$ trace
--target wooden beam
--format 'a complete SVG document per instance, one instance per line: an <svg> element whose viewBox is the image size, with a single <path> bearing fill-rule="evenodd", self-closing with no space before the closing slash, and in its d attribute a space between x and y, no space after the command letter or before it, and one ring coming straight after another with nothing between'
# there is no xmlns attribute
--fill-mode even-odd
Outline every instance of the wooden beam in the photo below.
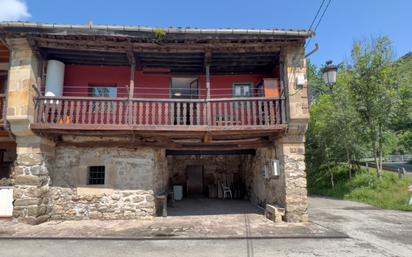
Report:
<svg viewBox="0 0 412 257"><path fill-rule="evenodd" d="M127 51L132 47L134 52L148 52L171 53L173 52L178 53L190 52L195 53L204 53L206 48L213 51L222 53L229 52L245 53L252 52L266 52L279 51L282 45L294 45L293 42L248 43L224 43L220 42L212 43L166 43L161 45L154 43L143 43L117 42L101 40L86 40L72 39L74 40L33 37L34 40L36 40L38 47L61 49L82 49L90 51L113 52L119 52L123 53Z"/></svg>
<svg viewBox="0 0 412 257"><path fill-rule="evenodd" d="M204 134L203 141L202 139L203 143L211 143L212 139L212 137L211 133L207 132Z"/></svg>

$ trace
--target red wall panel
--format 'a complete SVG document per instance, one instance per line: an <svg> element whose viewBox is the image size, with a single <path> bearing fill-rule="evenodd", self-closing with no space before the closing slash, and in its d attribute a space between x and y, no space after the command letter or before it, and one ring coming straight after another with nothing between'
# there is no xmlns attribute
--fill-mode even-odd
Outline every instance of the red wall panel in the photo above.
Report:
<svg viewBox="0 0 412 257"><path fill-rule="evenodd" d="M127 86L130 82L130 67L97 66L75 65L67 65L65 69L64 96L89 96L90 85L116 85L118 89L118 97L127 97ZM168 74L143 73L142 71L136 71L135 76L135 84L134 97L139 98L169 98L169 89L172 76ZM255 85L264 78L269 76L265 75L254 75L249 74L239 75L215 75L211 74L211 98L218 98L231 97L233 94L233 83L238 82L251 82ZM206 80L205 75L199 75L200 94L204 99L206 92ZM276 70L273 76L278 77Z"/></svg>

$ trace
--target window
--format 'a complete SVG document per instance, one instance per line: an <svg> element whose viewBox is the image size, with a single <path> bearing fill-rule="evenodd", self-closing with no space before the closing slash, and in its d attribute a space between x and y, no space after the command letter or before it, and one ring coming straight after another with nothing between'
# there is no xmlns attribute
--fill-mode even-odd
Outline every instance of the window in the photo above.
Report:
<svg viewBox="0 0 412 257"><path fill-rule="evenodd" d="M101 185L105 184L105 166L90 166L88 172L88 185Z"/></svg>
<svg viewBox="0 0 412 257"><path fill-rule="evenodd" d="M252 83L247 82L245 83L234 83L233 87L234 91L233 93L234 97L248 97L252 96Z"/></svg>
<svg viewBox="0 0 412 257"><path fill-rule="evenodd" d="M116 98L117 96L117 87L114 85L110 86L91 86L90 96L94 97L105 97ZM102 102L100 101L93 101L93 112L110 112L114 111L115 103L111 101L111 104L105 104L103 109L101 105L97 109L97 102Z"/></svg>
<svg viewBox="0 0 412 257"><path fill-rule="evenodd" d="M92 86L91 89L91 96L96 97L109 97L113 98L117 97L117 87L114 85L110 86Z"/></svg>

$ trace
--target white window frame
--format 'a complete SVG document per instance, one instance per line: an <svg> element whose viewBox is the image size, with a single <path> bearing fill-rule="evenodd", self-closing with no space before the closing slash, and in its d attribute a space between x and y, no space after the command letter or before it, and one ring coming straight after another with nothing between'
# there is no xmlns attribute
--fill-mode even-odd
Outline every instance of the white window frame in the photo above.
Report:
<svg viewBox="0 0 412 257"><path fill-rule="evenodd" d="M252 97L253 95L253 83L251 82L236 82L234 83L233 84L233 97ZM245 94L245 88L248 88L249 93ZM238 88L240 88L240 94L238 94Z"/></svg>

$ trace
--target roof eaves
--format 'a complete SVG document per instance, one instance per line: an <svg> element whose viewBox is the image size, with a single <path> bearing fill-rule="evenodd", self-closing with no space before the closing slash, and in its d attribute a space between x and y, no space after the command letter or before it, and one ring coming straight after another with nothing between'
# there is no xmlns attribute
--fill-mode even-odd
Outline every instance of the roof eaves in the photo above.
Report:
<svg viewBox="0 0 412 257"><path fill-rule="evenodd" d="M24 22L1 22L0 27L18 28L21 27L27 28L48 29L66 29L89 30L121 31L146 32L153 32L158 29L162 29L169 33L206 34L232 34L265 35L269 35L307 37L312 37L316 34L312 31L308 30L294 30L272 29L209 29L187 28L178 28L174 27L170 28L162 28L139 26L126 26L104 25L79 25L57 24L38 23Z"/></svg>

